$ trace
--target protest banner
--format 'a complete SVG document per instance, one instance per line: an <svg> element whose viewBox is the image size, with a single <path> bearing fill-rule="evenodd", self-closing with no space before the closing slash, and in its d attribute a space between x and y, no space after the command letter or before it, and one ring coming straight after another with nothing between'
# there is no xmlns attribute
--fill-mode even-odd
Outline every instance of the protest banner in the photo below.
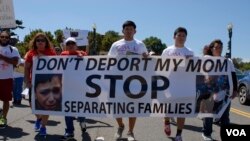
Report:
<svg viewBox="0 0 250 141"><path fill-rule="evenodd" d="M78 47L79 46L87 46L88 44L88 40L87 36L88 38L88 32L90 31L86 30L78 30L80 29L74 30L68 29L64 29L63 32L64 38L67 39L69 37L74 37L76 39Z"/></svg>
<svg viewBox="0 0 250 141"><path fill-rule="evenodd" d="M14 13L13 1L11 0L0 0L0 29L3 28L1 29L6 28L12 28L16 27L16 25Z"/></svg>
<svg viewBox="0 0 250 141"><path fill-rule="evenodd" d="M116 57L112 56L84 56L83 58L74 56L38 57L34 59L32 82L34 86L32 90L34 94L32 98L32 103L33 113L40 114L48 114L74 116L97 117L108 117L112 118L119 117L175 117L194 117L199 116L208 117L210 116L219 117L225 109L230 100L228 97L232 94L232 83L230 63L227 59L214 57L210 58L194 57L188 59L180 57L167 57L155 56L146 58L136 55L125 56ZM39 103L48 103L47 108L43 109L38 109L34 108L38 101L37 99L38 87L42 81L42 95L48 97L46 101ZM221 105L211 109L215 100L213 96L224 91ZM52 82L53 76L58 76L54 83L49 83L46 87L47 77ZM53 110L55 106L56 101L61 104L60 109ZM215 91L206 86L212 84L217 87ZM53 98L53 94L57 96L57 98ZM211 107L205 105L210 103Z"/></svg>

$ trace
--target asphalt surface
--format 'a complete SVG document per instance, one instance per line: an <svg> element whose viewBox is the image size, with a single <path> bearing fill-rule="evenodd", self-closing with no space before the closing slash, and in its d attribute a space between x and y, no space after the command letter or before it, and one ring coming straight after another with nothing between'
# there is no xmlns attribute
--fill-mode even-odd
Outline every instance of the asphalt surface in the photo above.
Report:
<svg viewBox="0 0 250 141"><path fill-rule="evenodd" d="M46 138L42 138L36 134L39 134L33 130L33 126L34 128L35 117L32 113L27 100L22 100L22 105L18 106L14 106L9 110L8 119L8 126L4 129L0 129L0 140L7 141L31 141L35 140L38 141L42 140L51 141L58 141L64 133L65 127L64 117L60 116L50 116L49 121L47 127L47 132L48 134ZM86 118L87 127L87 131L83 133L82 132L78 123L80 122L74 121L75 129L75 136L73 140L82 141L95 141L95 139L99 137L103 137L107 141L114 141L114 134L117 129L117 125L115 119L105 118ZM134 131L135 136L137 141L171 141L174 139L176 132L176 127L175 123L171 123L172 133L170 137L166 136L163 130L163 118L147 118L138 118L136 124ZM195 118L187 118L185 126L182 134L183 140L188 141L202 141L201 133L202 125L202 120ZM221 140L219 133L220 127L214 124L213 129L213 133L212 137L216 140ZM233 115L232 120L234 123L239 124L249 123L249 119L241 120L238 118L241 116L235 116ZM127 141L126 137L126 133L128 130L128 122L127 118L124 118L125 129L123 134L123 138L118 141ZM0 106L2 107L2 102L0 102Z"/></svg>

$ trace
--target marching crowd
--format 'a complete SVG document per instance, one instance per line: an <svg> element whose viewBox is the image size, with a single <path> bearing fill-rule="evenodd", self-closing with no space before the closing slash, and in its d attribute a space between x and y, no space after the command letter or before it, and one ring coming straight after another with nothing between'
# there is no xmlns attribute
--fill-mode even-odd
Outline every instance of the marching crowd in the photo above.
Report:
<svg viewBox="0 0 250 141"><path fill-rule="evenodd" d="M6 31L2 31L0 34L0 99L3 103L2 112L0 119L0 128L5 128L7 125L7 117L10 105L9 102L13 100L13 104L21 104L22 95L21 94L23 81L25 86L29 88L29 101L31 104L31 95L35 95L35 99L38 101L36 107L44 106L45 108L49 108L49 106L56 106L56 101L61 99L57 99L57 94L61 93L62 89L55 82L60 81L60 77L55 78L51 77L46 81L36 84L31 84L32 77L33 56L49 56L62 55L66 56L71 55L77 55L78 57L82 57L88 55L86 52L78 50L76 39L72 37L67 38L64 43L66 47L64 50L59 47L54 48L51 42L44 33L37 33L29 43L29 50L24 57L25 62L20 56L17 48L10 45L9 43L10 37L10 33ZM151 51L149 54L147 49L143 42L134 38L136 31L136 24L132 21L125 21L122 26L123 38L113 43L107 55L119 56L120 55L136 54L145 57L149 57L154 54ZM174 31L173 38L174 42L172 46L167 47L162 53L161 56L182 56L188 58L194 56L194 52L189 48L184 45L188 34L187 30L183 27L179 27ZM216 39L207 46L204 47L204 56L221 56L223 45L220 39ZM38 132L42 136L46 136L47 134L46 126L50 115L35 115L36 119L34 126L34 130ZM62 137L62 140L66 140L70 138L74 138L74 126L73 121L76 117L65 116L65 133ZM213 118L204 118L203 123L202 136L204 140L213 140L211 136L212 132L212 128ZM135 141L134 129L136 122L136 117L129 117L127 136L128 141ZM177 129L175 141L182 141L182 131L185 124L185 118L177 118ZM125 128L125 124L122 118L116 118L118 127L115 136L116 140L121 138ZM171 133L170 118L165 116L163 129L166 135L170 137ZM230 124L229 115L230 103L221 118L221 124L224 125ZM234 87L234 92L231 98L234 98L237 94L237 80L233 65L232 66L232 75ZM24 75L18 75L13 78L14 70L20 65L24 65ZM85 117L77 117L83 124L81 129L84 133L86 130L84 122ZM32 93L31 89L33 85L35 85L35 94ZM220 103L220 100L216 101Z"/></svg>

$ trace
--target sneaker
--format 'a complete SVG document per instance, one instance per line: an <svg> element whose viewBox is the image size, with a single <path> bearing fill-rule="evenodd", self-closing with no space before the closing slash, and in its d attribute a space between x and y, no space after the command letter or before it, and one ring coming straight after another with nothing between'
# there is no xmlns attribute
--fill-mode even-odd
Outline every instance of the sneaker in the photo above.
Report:
<svg viewBox="0 0 250 141"><path fill-rule="evenodd" d="M172 117L170 117L170 119L172 123L176 123L175 119Z"/></svg>
<svg viewBox="0 0 250 141"><path fill-rule="evenodd" d="M41 127L39 133L40 136L42 136L46 137L47 133L46 131L46 127Z"/></svg>
<svg viewBox="0 0 250 141"><path fill-rule="evenodd" d="M104 137L98 137L93 141L104 141Z"/></svg>
<svg viewBox="0 0 250 141"><path fill-rule="evenodd" d="M116 133L115 134L115 138L116 140L121 138L122 136L122 134L124 130L124 126L120 127L118 127L118 129Z"/></svg>
<svg viewBox="0 0 250 141"><path fill-rule="evenodd" d="M86 123L84 122L80 122L80 125L82 132L86 132Z"/></svg>
<svg viewBox="0 0 250 141"><path fill-rule="evenodd" d="M174 140L175 141L182 141L182 137L179 135L177 135Z"/></svg>
<svg viewBox="0 0 250 141"><path fill-rule="evenodd" d="M14 100L12 103L13 106L20 106L21 104L21 100Z"/></svg>
<svg viewBox="0 0 250 141"><path fill-rule="evenodd" d="M164 129L165 134L168 136L172 135L171 134L171 130L170 123L169 122L165 122Z"/></svg>
<svg viewBox="0 0 250 141"><path fill-rule="evenodd" d="M203 140L206 141L212 141L213 140L211 136L206 136L203 132L202 134Z"/></svg>
<svg viewBox="0 0 250 141"><path fill-rule="evenodd" d="M34 130L37 132L41 131L40 130L41 124L41 119L37 119L34 126Z"/></svg>
<svg viewBox="0 0 250 141"><path fill-rule="evenodd" d="M7 119L5 119L2 115L0 118L0 128L2 129L6 128L7 124Z"/></svg>
<svg viewBox="0 0 250 141"><path fill-rule="evenodd" d="M219 125L220 123L220 118L215 118L213 122L215 124Z"/></svg>
<svg viewBox="0 0 250 141"><path fill-rule="evenodd" d="M133 132L129 132L128 131L127 136L128 141L135 141L135 138Z"/></svg>
<svg viewBox="0 0 250 141"><path fill-rule="evenodd" d="M17 102L17 100L14 99L12 103L14 106Z"/></svg>
<svg viewBox="0 0 250 141"><path fill-rule="evenodd" d="M70 140L74 138L74 133L65 133L63 137L61 137L61 141L66 141Z"/></svg>
<svg viewBox="0 0 250 141"><path fill-rule="evenodd" d="M17 104L16 102L17 105L21 105L21 100L17 100Z"/></svg>

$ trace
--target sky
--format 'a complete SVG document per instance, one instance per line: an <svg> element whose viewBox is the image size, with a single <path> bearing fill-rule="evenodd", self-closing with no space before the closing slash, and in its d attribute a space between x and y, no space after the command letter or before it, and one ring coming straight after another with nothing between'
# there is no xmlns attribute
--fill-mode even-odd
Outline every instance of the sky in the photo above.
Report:
<svg viewBox="0 0 250 141"><path fill-rule="evenodd" d="M135 22L137 26L137 31L135 38L142 40L151 36L157 37L168 46L173 45L173 34L175 29L180 26L185 27L188 31L186 46L192 49L196 56L202 56L202 49L205 45L210 43L213 39L221 39L224 44L223 55L227 52L229 38L227 27L229 23L233 23L232 48L232 58L241 58L245 61L250 61L250 51L249 47L250 35L250 0L242 0L238 1L234 0L154 0L127 0L125 1L119 0L43 0L13 0L15 16L15 18L23 21L23 24L26 28L22 30L16 30L20 40L22 41L25 35L29 34L33 29L40 29L53 32L58 29L64 29L67 27L75 29L92 30L93 24L96 24L96 31L101 34L111 30L118 32L122 35L122 25L124 21L131 20Z"/></svg>

